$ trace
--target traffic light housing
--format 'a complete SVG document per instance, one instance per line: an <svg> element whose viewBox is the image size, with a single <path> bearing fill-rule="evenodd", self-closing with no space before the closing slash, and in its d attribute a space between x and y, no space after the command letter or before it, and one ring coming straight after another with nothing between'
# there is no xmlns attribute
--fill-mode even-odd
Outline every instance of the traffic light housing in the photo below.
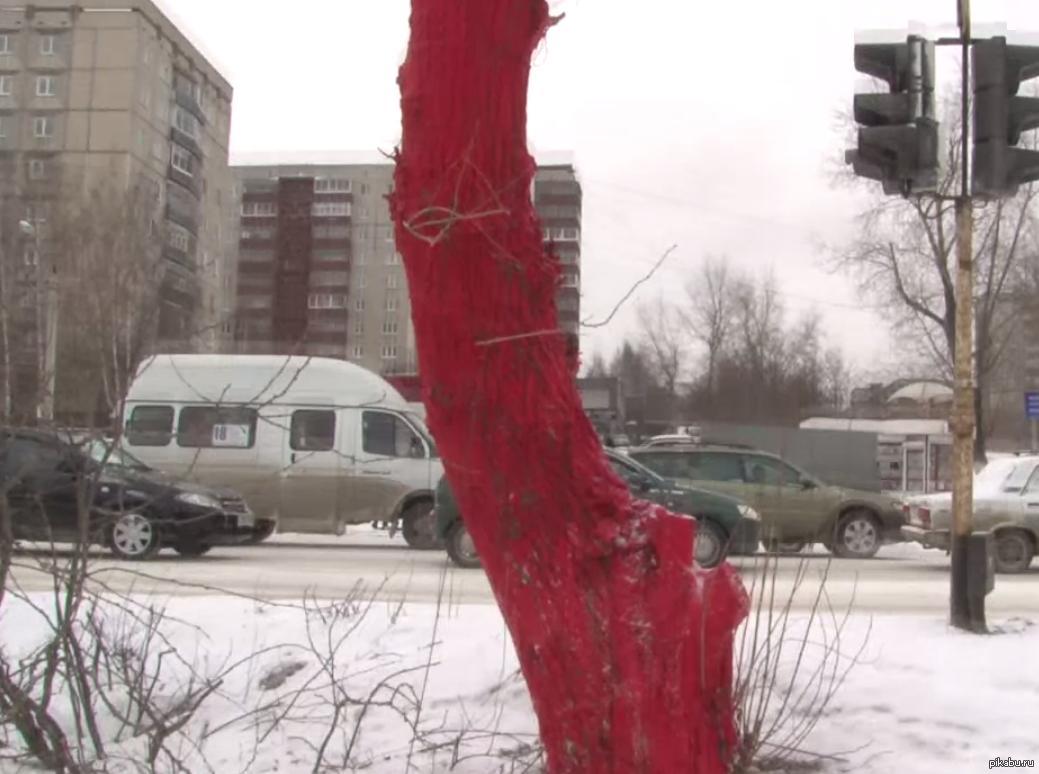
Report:
<svg viewBox="0 0 1039 774"><path fill-rule="evenodd" d="M1020 184L1039 179L1039 151L1015 147L1020 142L1022 133L1039 127L1039 98L1016 96L1023 82L1039 76L1039 47L1008 45L1004 36L975 42L972 53L974 77L974 132L972 193L977 196L995 198L1013 195Z"/></svg>
<svg viewBox="0 0 1039 774"><path fill-rule="evenodd" d="M855 69L887 83L890 93L857 93L854 98L854 118L859 125L857 149L846 151L845 161L851 164L856 175L882 182L884 193L906 195L936 191L938 180L938 124L934 119L934 44L916 36L908 36L906 43L857 44L854 49Z"/></svg>

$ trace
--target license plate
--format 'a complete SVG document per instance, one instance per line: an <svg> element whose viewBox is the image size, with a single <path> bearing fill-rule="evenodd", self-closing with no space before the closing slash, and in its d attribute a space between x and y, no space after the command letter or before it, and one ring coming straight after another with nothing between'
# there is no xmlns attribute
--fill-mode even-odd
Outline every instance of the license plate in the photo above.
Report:
<svg viewBox="0 0 1039 774"><path fill-rule="evenodd" d="M236 514L237 522L238 526L251 528L255 527L255 516L250 513L248 514Z"/></svg>

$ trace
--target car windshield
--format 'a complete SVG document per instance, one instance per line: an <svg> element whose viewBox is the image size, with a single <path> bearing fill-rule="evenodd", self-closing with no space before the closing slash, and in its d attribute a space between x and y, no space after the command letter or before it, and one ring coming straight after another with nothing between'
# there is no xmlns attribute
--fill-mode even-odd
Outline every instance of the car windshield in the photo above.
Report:
<svg viewBox="0 0 1039 774"><path fill-rule="evenodd" d="M422 436L429 448L431 459L437 459L439 455L436 444L423 419L417 414L409 411L406 415L413 428Z"/></svg>
<svg viewBox="0 0 1039 774"><path fill-rule="evenodd" d="M83 448L85 453L97 463L112 467L118 467L140 471L148 471L150 467L129 453L117 446L103 440L97 439L88 442Z"/></svg>

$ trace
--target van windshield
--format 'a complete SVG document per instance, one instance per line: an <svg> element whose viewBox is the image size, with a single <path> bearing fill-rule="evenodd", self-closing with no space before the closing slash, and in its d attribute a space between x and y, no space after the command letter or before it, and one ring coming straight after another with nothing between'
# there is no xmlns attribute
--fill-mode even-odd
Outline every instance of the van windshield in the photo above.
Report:
<svg viewBox="0 0 1039 774"><path fill-rule="evenodd" d="M409 411L406 415L411 425L421 436L425 441L430 451L430 459L436 459L440 457L435 442L424 421L419 415Z"/></svg>

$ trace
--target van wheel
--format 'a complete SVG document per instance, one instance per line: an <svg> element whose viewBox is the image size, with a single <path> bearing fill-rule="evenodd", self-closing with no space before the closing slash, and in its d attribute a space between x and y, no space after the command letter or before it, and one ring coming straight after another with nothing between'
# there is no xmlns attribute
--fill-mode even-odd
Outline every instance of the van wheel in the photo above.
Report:
<svg viewBox="0 0 1039 774"><path fill-rule="evenodd" d="M453 525L448 533L446 549L449 556L453 563L461 568L472 569L482 567L472 539L463 522L459 520Z"/></svg>
<svg viewBox="0 0 1039 774"><path fill-rule="evenodd" d="M435 534L435 519L432 501L420 501L409 506L402 514L402 533L406 543L412 548L419 550L433 550L443 547L442 543Z"/></svg>
<svg viewBox="0 0 1039 774"><path fill-rule="evenodd" d="M136 512L130 512L119 515L115 520L109 532L109 544L112 551L118 558L130 560L146 560L155 555L161 547L161 541L158 526L144 515Z"/></svg>

